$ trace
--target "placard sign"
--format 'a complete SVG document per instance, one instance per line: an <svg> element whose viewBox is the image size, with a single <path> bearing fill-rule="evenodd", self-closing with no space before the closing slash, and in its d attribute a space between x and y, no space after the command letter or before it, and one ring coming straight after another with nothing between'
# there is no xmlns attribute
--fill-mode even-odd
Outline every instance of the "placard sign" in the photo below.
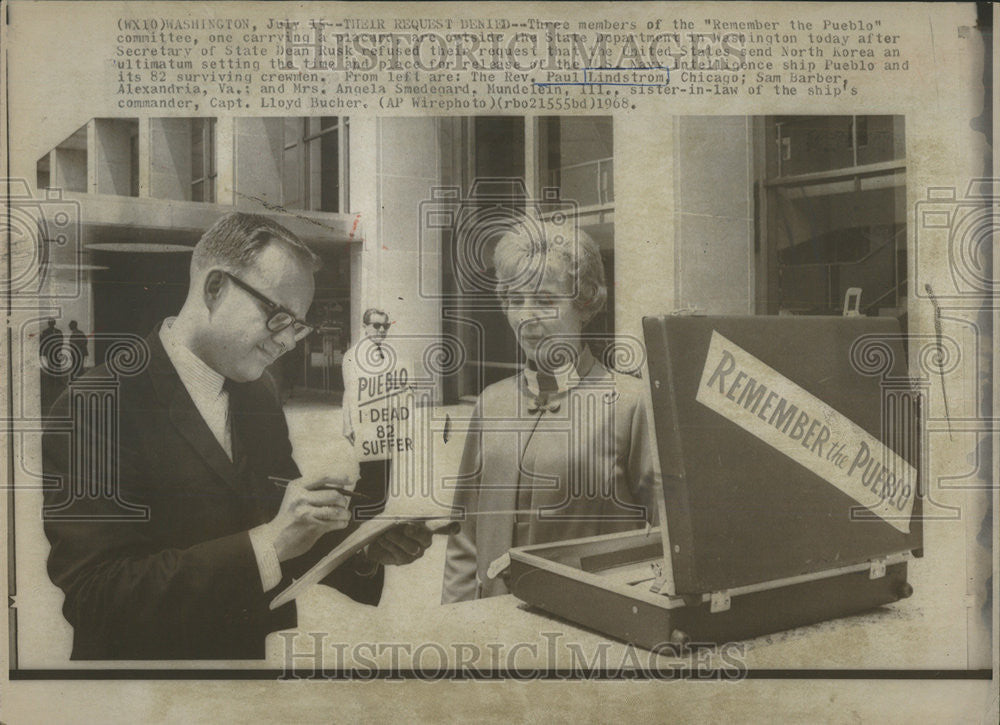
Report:
<svg viewBox="0 0 1000 725"><path fill-rule="evenodd" d="M916 470L872 435L832 408L714 330L695 399L744 429L817 475L902 532L907 533L917 484Z"/></svg>
<svg viewBox="0 0 1000 725"><path fill-rule="evenodd" d="M356 395L356 404L354 408L355 451L359 461L384 460L414 450L412 419L415 407L408 366L400 364L392 368L373 374L358 376L355 390L344 393Z"/></svg>

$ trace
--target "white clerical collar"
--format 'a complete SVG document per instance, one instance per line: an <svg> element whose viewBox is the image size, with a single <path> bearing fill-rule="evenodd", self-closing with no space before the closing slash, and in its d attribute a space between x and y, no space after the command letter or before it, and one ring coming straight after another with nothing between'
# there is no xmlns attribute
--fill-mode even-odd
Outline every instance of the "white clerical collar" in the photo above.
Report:
<svg viewBox="0 0 1000 725"><path fill-rule="evenodd" d="M213 369L180 341L172 327L177 317L169 317L162 324L159 335L165 350L183 383L189 392L198 392L206 396L218 396L222 391L225 377Z"/></svg>
<svg viewBox="0 0 1000 725"><path fill-rule="evenodd" d="M585 344L580 354L575 361L568 361L550 374L555 378L556 391L546 391L550 396L563 393L576 387L581 382L582 376L586 375L593 363L593 358ZM532 395L538 397L541 393L538 377L538 371L530 367L526 366L523 371L526 385Z"/></svg>

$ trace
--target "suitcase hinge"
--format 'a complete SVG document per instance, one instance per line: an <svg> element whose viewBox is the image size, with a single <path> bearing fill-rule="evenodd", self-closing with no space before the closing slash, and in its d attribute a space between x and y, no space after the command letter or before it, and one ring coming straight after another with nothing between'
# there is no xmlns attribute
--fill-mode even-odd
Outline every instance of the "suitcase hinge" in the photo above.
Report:
<svg viewBox="0 0 1000 725"><path fill-rule="evenodd" d="M884 577L886 574L886 559L877 559L870 562L869 577L871 579L878 579Z"/></svg>
<svg viewBox="0 0 1000 725"><path fill-rule="evenodd" d="M724 590L719 590L721 591L712 592L710 596L710 613L716 613L729 610L731 605L731 597L728 591Z"/></svg>

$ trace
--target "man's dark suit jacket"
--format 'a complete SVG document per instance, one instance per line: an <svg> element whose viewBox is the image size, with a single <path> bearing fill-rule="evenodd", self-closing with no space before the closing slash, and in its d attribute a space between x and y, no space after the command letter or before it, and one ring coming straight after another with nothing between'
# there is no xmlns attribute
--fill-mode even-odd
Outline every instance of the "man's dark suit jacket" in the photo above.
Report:
<svg viewBox="0 0 1000 725"><path fill-rule="evenodd" d="M199 413L171 363L155 330L148 338L150 365L136 376L120 378L117 454L119 497L127 503L148 507L148 521L117 521L106 518L120 512L112 496L85 498L68 495L73 486L82 491L89 478L87 455L98 457L107 441L103 426L108 419L92 417L73 421L79 451L72 475L70 436L58 431L58 419L70 416L70 396L65 392L53 407L43 445L46 474L59 482L47 489L45 530L52 547L47 563L51 579L65 592L64 615L74 628L72 659L220 659L263 658L266 633L296 625L294 602L269 612L268 601L347 534L346 530L324 536L308 554L282 564L282 587L264 594L248 530L272 519L284 494L267 476L297 477L286 422L269 375L230 391L232 433L235 462L231 462ZM383 576L359 577L348 562L325 581L360 602L375 604L380 598ZM103 364L82 379L110 376Z"/></svg>

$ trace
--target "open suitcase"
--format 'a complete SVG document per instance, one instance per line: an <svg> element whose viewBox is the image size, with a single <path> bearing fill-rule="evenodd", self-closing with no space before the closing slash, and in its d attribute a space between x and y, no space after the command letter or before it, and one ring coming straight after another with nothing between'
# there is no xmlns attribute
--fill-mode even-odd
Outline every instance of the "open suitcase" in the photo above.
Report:
<svg viewBox="0 0 1000 725"><path fill-rule="evenodd" d="M509 585L517 598L548 612L642 647L733 641L856 613L910 596L906 566L922 547L918 477L920 452L919 395L908 377L903 336L895 319L806 317L646 317L643 322L648 361L647 377L663 490L657 528L510 549Z"/></svg>

